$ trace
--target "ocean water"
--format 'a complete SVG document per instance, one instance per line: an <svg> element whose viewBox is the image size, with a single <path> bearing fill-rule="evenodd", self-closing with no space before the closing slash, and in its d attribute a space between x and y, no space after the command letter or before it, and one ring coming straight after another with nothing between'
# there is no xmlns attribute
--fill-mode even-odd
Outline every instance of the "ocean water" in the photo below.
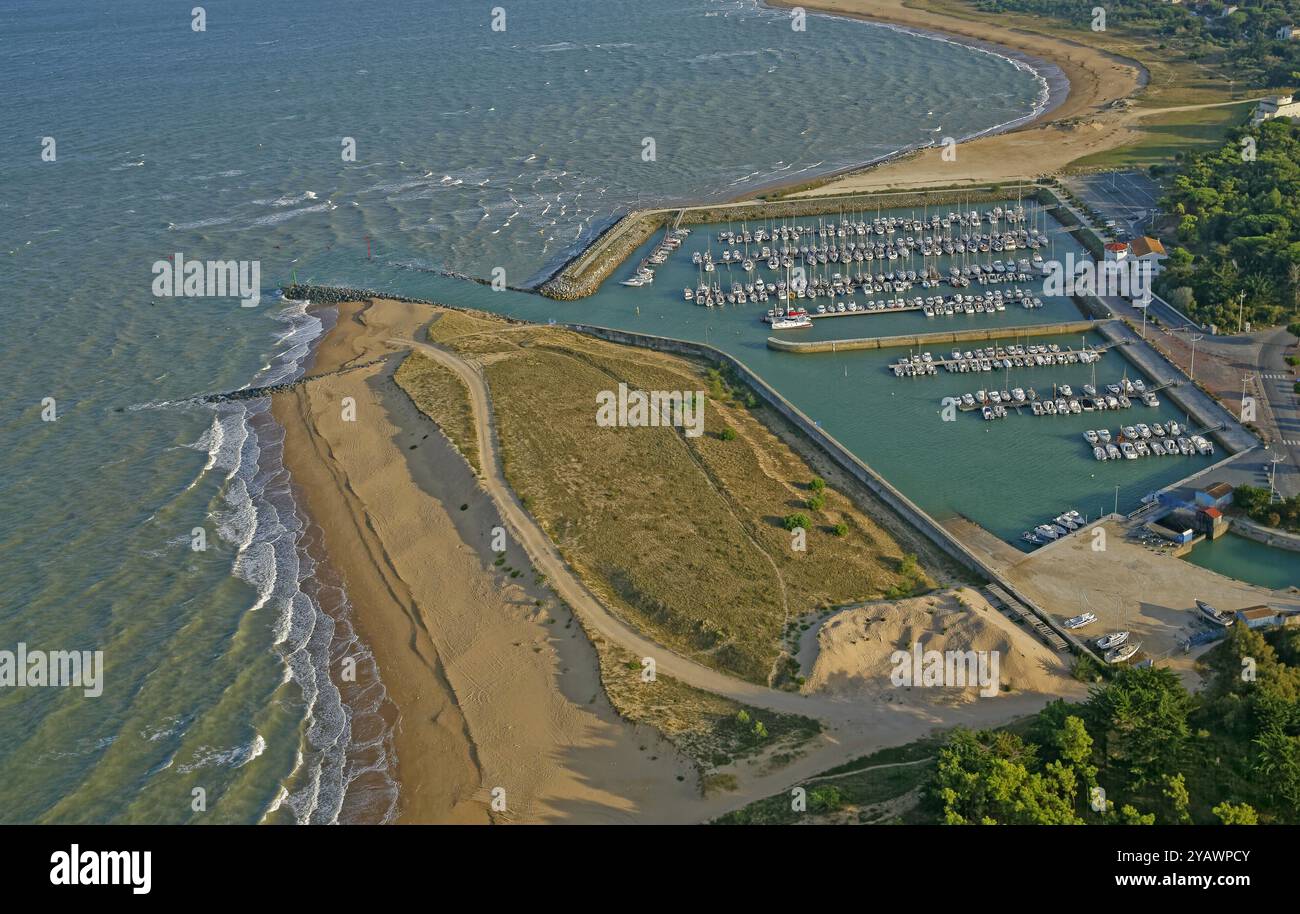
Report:
<svg viewBox="0 0 1300 914"><path fill-rule="evenodd" d="M234 298L156 298L152 265L168 256L259 262L263 290L294 279L383 289L541 319L592 320L726 342L875 464L906 462L907 438L885 439L901 456L874 453L873 414L828 396L845 370L864 379L863 406L891 388L868 356L782 361L764 348L755 313L706 315L669 292L610 287L595 298L566 305L447 278L446 271L487 277L499 268L513 286L534 282L630 206L733 196L755 186L814 175L940 138L969 136L1027 116L1043 103L1043 78L1002 57L929 38L817 15L797 34L787 16L744 0L581 0L509 3L505 32L492 32L487 4L393 0L371 8L337 0L207 3L206 30L193 30L189 8L154 0L6 0L0 7L6 82L0 97L0 282L9 304L2 346L6 408L0 422L0 649L104 650L104 695L90 700L69 689L0 689L0 821L251 822L380 821L392 816L391 748L375 713L384 696L379 682L343 696L323 670L353 642L346 596L324 571L277 454L282 436L260 401L203 407L187 397L293 377L329 318L280 301L242 309Z"/></svg>

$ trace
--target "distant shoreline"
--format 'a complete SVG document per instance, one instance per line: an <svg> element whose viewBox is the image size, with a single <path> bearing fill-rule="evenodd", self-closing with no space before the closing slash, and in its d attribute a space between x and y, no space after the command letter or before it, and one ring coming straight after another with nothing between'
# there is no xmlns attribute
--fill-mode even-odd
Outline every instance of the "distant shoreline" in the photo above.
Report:
<svg viewBox="0 0 1300 914"><path fill-rule="evenodd" d="M1003 26L989 19L965 19L907 5L907 0L814 0L800 5L820 13L863 20L941 39L996 54L1024 66L1054 69L1058 74L1048 100L1036 116L960 140L956 160L943 160L930 146L913 149L856 169L810 182L794 195L801 196L907 189L963 183L980 184L1033 179L1058 172L1077 159L1122 145L1130 136L1134 115L1116 108L1115 102L1130 98L1147 84L1149 74L1140 62L1048 33ZM789 8L795 5L787 0L761 0L773 8Z"/></svg>
<svg viewBox="0 0 1300 914"><path fill-rule="evenodd" d="M1018 68L1031 72L1044 87L1033 109L1019 118L954 138L960 144L981 138L1007 134L1039 124L1063 105L1071 95L1072 86L1064 70L1051 59L1032 54L1024 49L967 34L920 26L904 18L894 18L880 11L857 12L811 3L796 3L789 0L758 0L759 4L773 10L792 9L799 6L817 14L853 20L934 41L949 43L1004 59ZM795 187L820 187L846 176L870 170L939 144L914 144L856 163L803 179L784 179L753 185L724 202L737 202Z"/></svg>

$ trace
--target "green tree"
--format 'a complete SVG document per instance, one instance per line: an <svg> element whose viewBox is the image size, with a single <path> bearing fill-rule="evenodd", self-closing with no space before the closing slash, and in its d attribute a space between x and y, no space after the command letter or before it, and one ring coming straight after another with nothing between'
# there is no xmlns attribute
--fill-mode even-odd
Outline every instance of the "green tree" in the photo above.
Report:
<svg viewBox="0 0 1300 914"><path fill-rule="evenodd" d="M929 802L937 808L946 824L1081 824L1083 820L1075 812L1078 782L1073 770L1058 760L1039 767L1034 749L1018 736L1002 731L973 731L958 730L940 752L936 770L928 789Z"/></svg>
<svg viewBox="0 0 1300 914"><path fill-rule="evenodd" d="M1289 735L1275 724L1266 728L1253 742L1259 752L1256 770L1262 777L1268 780L1270 791L1282 801L1290 818L1300 817L1300 738Z"/></svg>
<svg viewBox="0 0 1300 914"><path fill-rule="evenodd" d="M1225 801L1212 808L1212 812L1223 825L1257 825L1258 821L1256 810L1248 804L1235 804Z"/></svg>
<svg viewBox="0 0 1300 914"><path fill-rule="evenodd" d="M1183 773L1179 773L1172 776L1164 775L1164 788L1162 792L1170 806L1172 818L1181 824L1189 824L1192 820L1189 810L1190 798Z"/></svg>
<svg viewBox="0 0 1300 914"><path fill-rule="evenodd" d="M1195 702L1171 669L1155 667L1121 669L1110 683L1091 689L1085 710L1090 732L1097 736L1103 766L1117 769L1134 790L1160 783L1163 776L1176 774L1178 764L1184 755L1190 732L1188 717Z"/></svg>

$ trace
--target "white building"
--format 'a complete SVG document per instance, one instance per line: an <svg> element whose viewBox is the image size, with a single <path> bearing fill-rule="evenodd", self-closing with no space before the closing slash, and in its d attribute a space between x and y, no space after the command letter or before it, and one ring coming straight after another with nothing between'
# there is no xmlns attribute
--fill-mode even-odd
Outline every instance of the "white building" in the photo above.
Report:
<svg viewBox="0 0 1300 914"><path fill-rule="evenodd" d="M1160 240L1146 236L1142 236L1128 243L1129 256L1138 262L1151 264L1151 276L1159 273L1161 269L1161 262L1169 257Z"/></svg>
<svg viewBox="0 0 1300 914"><path fill-rule="evenodd" d="M1264 121L1279 117L1300 117L1300 104L1295 101L1291 94L1281 96L1274 96L1261 100L1257 105L1251 119L1251 126L1257 126Z"/></svg>
<svg viewBox="0 0 1300 914"><path fill-rule="evenodd" d="M1285 25L1278 28L1275 34L1277 40L1285 41L1294 40L1300 37L1300 28L1292 25Z"/></svg>

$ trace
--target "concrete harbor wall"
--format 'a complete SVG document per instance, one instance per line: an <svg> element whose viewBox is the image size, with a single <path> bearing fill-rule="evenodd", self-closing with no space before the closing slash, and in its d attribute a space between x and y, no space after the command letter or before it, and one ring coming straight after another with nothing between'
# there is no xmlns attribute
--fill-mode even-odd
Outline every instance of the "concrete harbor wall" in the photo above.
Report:
<svg viewBox="0 0 1300 914"><path fill-rule="evenodd" d="M980 328L878 337L816 341L799 341L768 337L767 348L800 354L903 347L916 347L966 341L1010 340L1014 338L1082 333L1097 329L1099 322L1091 319L1070 322L1006 327Z"/></svg>
<svg viewBox="0 0 1300 914"><path fill-rule="evenodd" d="M1231 517L1231 528L1234 533L1267 545L1300 553L1300 535L1268 527L1244 517Z"/></svg>
<svg viewBox="0 0 1300 914"><path fill-rule="evenodd" d="M1129 344L1116 347L1132 364L1150 378L1156 386L1172 381L1181 382L1176 386L1166 388L1158 394L1173 402L1201 427L1206 428L1221 425L1212 435L1229 453L1235 454L1250 450L1259 444L1258 440L1241 426L1236 418L1215 399L1189 381L1182 371L1142 340L1139 334L1121 320L1102 322L1097 329L1110 341L1127 340Z"/></svg>
<svg viewBox="0 0 1300 914"><path fill-rule="evenodd" d="M980 558L934 519L811 419L738 359L711 346L695 342L583 324L561 324L567 329L619 344L635 346L685 356L728 367L762 399L816 444L838 465L870 490L905 521L917 529L954 561L989 581L996 583L1022 603L1078 652L1093 653L1049 614L1002 576L997 570Z"/></svg>

